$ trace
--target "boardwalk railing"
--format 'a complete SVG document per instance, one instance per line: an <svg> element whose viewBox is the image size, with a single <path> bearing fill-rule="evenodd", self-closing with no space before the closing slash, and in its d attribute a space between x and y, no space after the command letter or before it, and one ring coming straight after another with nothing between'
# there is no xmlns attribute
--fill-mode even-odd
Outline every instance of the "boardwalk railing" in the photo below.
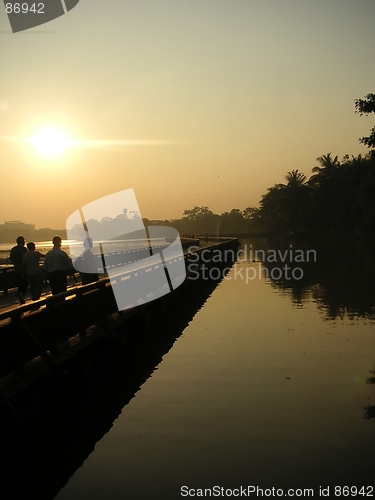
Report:
<svg viewBox="0 0 375 500"><path fill-rule="evenodd" d="M97 282L82 286L76 286L63 293L26 304L7 312L0 314L0 379L14 371L21 373L25 364L39 356L43 359L53 373L62 375L61 370L50 353L58 353L58 345L77 335L85 338L87 329L96 324L102 332L108 336L114 336L108 319L118 310L110 279L104 278ZM119 272L115 279L117 284L126 288L130 281L136 282L139 286L134 288L140 292L134 295L132 286L132 295L129 299L129 311L125 311L125 317L135 313L146 314L149 307L157 307L169 300L169 289L156 287L147 290L153 301L143 305L145 298L142 294L144 287L140 285L146 280L149 285L158 281L150 279L151 275L160 271L161 263L149 265L140 262L138 266L124 272L119 267ZM231 239L211 247L198 249L181 256L165 260L170 268L181 269L181 260L185 260L185 267L188 271L185 283L182 276L177 273L170 273L173 287L178 290L183 283L185 287L197 280L196 273L203 264L207 266L215 252L220 252L225 256L227 250L233 250L233 256L239 245L237 239ZM189 270L194 265L195 275L194 281L190 279ZM233 262L231 258L227 264L223 259L221 263L225 267ZM212 262L217 267L221 264L216 261Z"/></svg>
<svg viewBox="0 0 375 500"><path fill-rule="evenodd" d="M149 247L144 247L142 248L132 249L124 251L119 251L95 255L98 263L98 273L104 273L102 263L104 257L105 259L107 269L111 269L128 264L146 258L150 256L150 251ZM17 287L17 278L13 266L0 268L0 292L6 293L10 290ZM169 246L166 244L152 246L153 252L158 251L160 252ZM192 244L199 244L199 240L187 240L182 242L182 246L185 247Z"/></svg>

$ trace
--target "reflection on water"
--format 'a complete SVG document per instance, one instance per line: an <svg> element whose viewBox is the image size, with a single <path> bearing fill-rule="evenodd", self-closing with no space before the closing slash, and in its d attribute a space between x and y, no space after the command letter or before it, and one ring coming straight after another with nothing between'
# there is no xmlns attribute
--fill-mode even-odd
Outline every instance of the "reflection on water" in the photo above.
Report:
<svg viewBox="0 0 375 500"><path fill-rule="evenodd" d="M305 256L309 250L313 249L316 253L316 260L310 257L309 263L289 259L289 252L285 253L287 257L283 262L280 258L275 262L263 262L264 269L271 278L271 283L276 289L285 290L291 293L292 299L295 303L300 303L313 297L318 307L324 314L327 319L341 318L348 317L349 319L362 318L375 319L375 275L374 242L335 238L330 240L310 242L286 242L267 240L257 241L256 245L266 249L275 248L282 249L281 255L292 246L295 254L297 248L302 250ZM285 279L285 273L278 279L272 279L272 268L282 268L285 264L303 269L302 279Z"/></svg>
<svg viewBox="0 0 375 500"><path fill-rule="evenodd" d="M181 487L186 485L190 488L212 488L217 485L227 488L238 488L253 485L265 488L314 488L314 496L319 496L319 486L369 486L373 482L375 431L375 394L372 382L375 362L373 310L375 303L373 253L358 243L316 245L317 262L297 262L303 273L302 279L289 280L282 276L273 279L270 270L289 261L258 263L249 255L236 264L183 331L181 336L137 394L121 411L107 434L97 442L92 453L56 497L60 500L91 499L175 499L181 497ZM263 240L247 240L243 244L265 249L289 248L290 244ZM96 411L111 413L111 396ZM307 250L313 246L294 242L293 247ZM156 338L163 333L160 324L152 331ZM114 401L118 389L114 383ZM268 269L268 279L263 278Z"/></svg>

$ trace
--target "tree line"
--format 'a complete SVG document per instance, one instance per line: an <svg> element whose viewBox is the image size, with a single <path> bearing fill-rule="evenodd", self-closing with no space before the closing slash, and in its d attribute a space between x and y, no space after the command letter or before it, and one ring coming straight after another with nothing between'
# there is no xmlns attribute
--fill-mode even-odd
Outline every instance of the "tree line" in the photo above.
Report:
<svg viewBox="0 0 375 500"><path fill-rule="evenodd" d="M308 233L337 233L354 232L358 234L373 233L375 229L375 126L367 137L361 137L360 142L369 148L369 153L364 156L344 155L342 159L327 153L317 158L318 164L312 168L312 174L309 178L297 169L287 172L284 183L275 184L262 196L258 207L248 207L244 210L233 209L220 215L213 213L207 206L195 207L184 211L182 218L169 223L178 229L181 234L191 233L198 234L254 234L259 233L279 235L296 235ZM355 111L361 115L366 115L375 112L375 94L367 94L365 99L355 99Z"/></svg>

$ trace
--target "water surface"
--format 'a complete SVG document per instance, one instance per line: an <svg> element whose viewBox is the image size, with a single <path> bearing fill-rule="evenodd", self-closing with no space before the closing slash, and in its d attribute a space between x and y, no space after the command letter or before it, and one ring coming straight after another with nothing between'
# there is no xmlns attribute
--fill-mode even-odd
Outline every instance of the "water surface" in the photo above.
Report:
<svg viewBox="0 0 375 500"><path fill-rule="evenodd" d="M181 499L181 487L211 488L217 485L230 488L252 485L268 488L313 488L317 497L319 486L367 486L373 483L375 431L373 415L375 391L370 382L375 360L373 306L374 289L372 259L367 260L354 248L346 249L343 258L325 247L317 255L317 262L301 263L304 273L303 280L264 279L264 270L278 264L265 262L259 275L260 262L238 262L220 283L152 375L115 421L110 431L96 444L95 449L56 497L60 500L91 499ZM247 245L272 247L275 243L248 240ZM248 276L258 276L252 280L241 279L249 268ZM355 272L350 268L358 259L362 258ZM363 286L368 292L361 301Z"/></svg>

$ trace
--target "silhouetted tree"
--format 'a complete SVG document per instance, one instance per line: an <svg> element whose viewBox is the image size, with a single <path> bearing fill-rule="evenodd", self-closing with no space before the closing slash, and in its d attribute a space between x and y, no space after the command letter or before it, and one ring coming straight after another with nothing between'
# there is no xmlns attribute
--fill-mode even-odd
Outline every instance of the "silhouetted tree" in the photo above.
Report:
<svg viewBox="0 0 375 500"><path fill-rule="evenodd" d="M192 208L184 211L180 226L180 232L184 233L199 234L203 234L207 233L211 234L215 234L217 229L217 221L218 215L214 214L207 206L198 207L197 205Z"/></svg>
<svg viewBox="0 0 375 500"><path fill-rule="evenodd" d="M244 219L250 220L259 219L260 213L259 214L260 210L258 207L246 207L242 212Z"/></svg>
<svg viewBox="0 0 375 500"><path fill-rule="evenodd" d="M287 181L287 187L291 188L292 189L297 189L304 185L306 181L306 176L297 170L293 170L287 173L288 174L284 177Z"/></svg>
<svg viewBox="0 0 375 500"><path fill-rule="evenodd" d="M245 232L245 227L246 223L243 216L241 209L233 209L229 212L225 212L221 214L220 219L220 232L224 234L239 234Z"/></svg>
<svg viewBox="0 0 375 500"><path fill-rule="evenodd" d="M213 213L207 206L197 207L199 206L194 206L194 208L187 210L186 209L183 213L183 217L184 219L193 220L197 220L208 215L212 215Z"/></svg>
<svg viewBox="0 0 375 500"><path fill-rule="evenodd" d="M310 189L306 182L306 176L297 170L293 170L287 173L285 177L287 184L277 184L271 188L269 188L267 193L263 196L260 202L260 215L266 224L269 231L280 234L297 233L303 232L307 229L308 211L308 201Z"/></svg>
<svg viewBox="0 0 375 500"><path fill-rule="evenodd" d="M262 195L260 202L260 213L262 220L266 226L267 230L272 233L281 233L285 232L287 223L283 200L283 190L286 186L282 184L276 184L267 190L266 194Z"/></svg>
<svg viewBox="0 0 375 500"><path fill-rule="evenodd" d="M317 158L320 164L320 166L313 167L312 172L316 174L309 179L310 184L325 184L330 183L334 180L335 173L340 164L338 160L338 155L333 160L330 152Z"/></svg>
<svg viewBox="0 0 375 500"><path fill-rule="evenodd" d="M331 152L316 158L320 165L313 167L312 171L314 175L311 176L308 182L309 186L313 188L312 195L312 204L311 208L314 214L315 220L315 229L322 231L333 231L336 223L336 208L335 206L337 198L338 178L338 170L341 166L337 155L333 158Z"/></svg>
<svg viewBox="0 0 375 500"><path fill-rule="evenodd" d="M364 99L355 99L355 105L356 113L360 113L360 116L375 112L375 94L370 93L366 95ZM370 153L374 158L375 154L375 127L373 127L370 132L370 136L360 138L359 141L363 144L370 148Z"/></svg>

